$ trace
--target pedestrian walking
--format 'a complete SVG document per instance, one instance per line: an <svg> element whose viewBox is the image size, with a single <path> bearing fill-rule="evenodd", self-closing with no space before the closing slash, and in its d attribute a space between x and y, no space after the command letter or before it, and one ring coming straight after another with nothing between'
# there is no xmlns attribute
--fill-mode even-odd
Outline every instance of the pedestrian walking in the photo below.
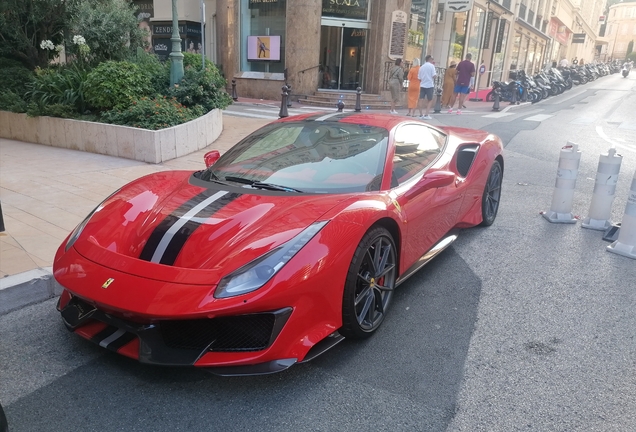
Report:
<svg viewBox="0 0 636 432"><path fill-rule="evenodd" d="M461 114L461 110L464 105L465 99L470 92L473 81L475 74L475 65L471 62L472 54L468 53L463 61L458 64L456 68L457 80L455 87L455 91L458 102L457 114ZM453 113L453 107L451 106L447 113Z"/></svg>
<svg viewBox="0 0 636 432"><path fill-rule="evenodd" d="M396 104L400 103L402 85L403 81L404 71L402 67L402 59L399 58L395 60L395 63L389 74L389 89L391 93L391 114L398 114L396 110Z"/></svg>
<svg viewBox="0 0 636 432"><path fill-rule="evenodd" d="M418 77L420 66L420 58L413 58L412 66L408 73L408 87L407 96L408 94L407 103L408 111L407 116L415 116L415 109L418 108L418 104L420 91L420 81ZM420 106L420 116L422 116L422 111Z"/></svg>
<svg viewBox="0 0 636 432"><path fill-rule="evenodd" d="M420 87L419 110L422 111L422 106L424 106L425 114L419 119L429 120L433 118L429 115L433 102L434 86L434 80L437 75L433 64L434 58L430 55L426 55L424 65L421 66L418 73L418 78L420 81Z"/></svg>
<svg viewBox="0 0 636 432"><path fill-rule="evenodd" d="M456 67L456 62L452 60L445 73L444 78L441 103L444 108L450 109L454 104L456 99L454 90L456 83L457 78Z"/></svg>

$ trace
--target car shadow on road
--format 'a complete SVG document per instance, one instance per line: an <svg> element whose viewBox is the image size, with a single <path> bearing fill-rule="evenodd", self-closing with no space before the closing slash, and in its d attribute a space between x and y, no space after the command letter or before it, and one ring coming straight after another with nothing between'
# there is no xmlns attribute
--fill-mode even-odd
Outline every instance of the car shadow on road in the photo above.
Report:
<svg viewBox="0 0 636 432"><path fill-rule="evenodd" d="M218 377L198 369L148 366L108 352L27 395L6 407L13 431L164 430L298 431L415 430L444 430L454 415L466 357L477 314L481 283L465 262L451 247L396 290L390 313L381 328L372 338L362 341L346 340L314 361L296 366L282 373L267 376L231 378ZM60 332L66 331L60 323Z"/></svg>

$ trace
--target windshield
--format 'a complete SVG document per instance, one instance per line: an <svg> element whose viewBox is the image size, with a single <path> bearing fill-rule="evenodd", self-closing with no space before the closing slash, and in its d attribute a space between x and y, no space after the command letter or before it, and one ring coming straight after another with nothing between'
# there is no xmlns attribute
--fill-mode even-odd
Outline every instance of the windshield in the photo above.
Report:
<svg viewBox="0 0 636 432"><path fill-rule="evenodd" d="M247 137L225 153L215 164L208 168L206 179L215 178L222 181L235 182L251 187L249 183L264 183L293 190L314 193L338 193L364 191L379 191L386 157L388 131L382 128L356 124L329 122L300 122L273 123L262 128Z"/></svg>

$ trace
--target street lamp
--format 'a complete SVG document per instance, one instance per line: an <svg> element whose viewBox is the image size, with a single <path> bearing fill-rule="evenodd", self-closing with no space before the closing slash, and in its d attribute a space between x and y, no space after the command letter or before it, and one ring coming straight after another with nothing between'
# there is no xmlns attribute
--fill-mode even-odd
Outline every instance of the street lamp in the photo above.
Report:
<svg viewBox="0 0 636 432"><path fill-rule="evenodd" d="M181 51L181 40L179 32L177 8L177 0L172 0L172 34L171 39L172 45L172 49L169 55L171 63L170 72L170 86L173 86L181 80L184 74L183 59L183 55Z"/></svg>

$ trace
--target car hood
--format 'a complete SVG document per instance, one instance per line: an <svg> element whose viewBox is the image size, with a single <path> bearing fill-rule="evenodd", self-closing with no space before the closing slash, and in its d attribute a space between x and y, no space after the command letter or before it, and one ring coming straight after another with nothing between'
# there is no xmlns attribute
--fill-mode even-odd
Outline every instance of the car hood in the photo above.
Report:
<svg viewBox="0 0 636 432"><path fill-rule="evenodd" d="M150 175L128 185L111 197L93 214L74 246L79 253L95 262L132 273L153 273L151 268L159 264L171 267L224 272L235 269L289 240L340 202L347 199L347 195L310 195L282 192L275 192L209 183L209 189L190 183L191 172L167 172Z"/></svg>

